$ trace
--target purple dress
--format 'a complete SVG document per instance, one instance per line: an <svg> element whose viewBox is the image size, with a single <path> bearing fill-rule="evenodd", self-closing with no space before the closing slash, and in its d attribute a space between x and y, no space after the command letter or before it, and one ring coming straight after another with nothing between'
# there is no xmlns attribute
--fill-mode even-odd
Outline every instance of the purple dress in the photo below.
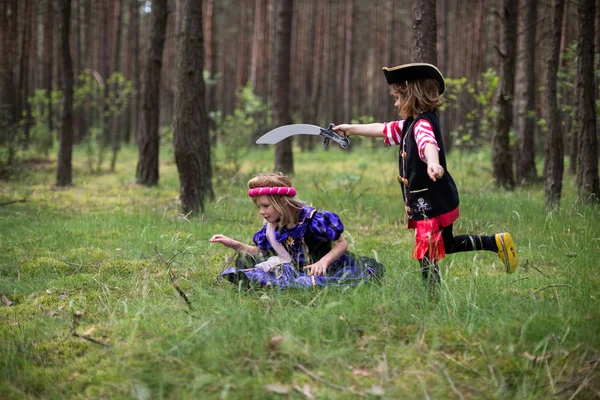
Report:
<svg viewBox="0 0 600 400"><path fill-rule="evenodd" d="M219 275L235 284L241 283L250 286L269 286L282 288L295 287L306 287L332 285L342 286L355 285L361 282L381 278L385 268L374 259L356 256L348 251L328 266L326 276L311 276L302 268L317 261L330 251L335 240L339 239L344 230L344 225L337 214L304 206L299 212L299 223L294 227L290 229L284 227L276 229L275 234L276 240L281 243L292 258L292 262L283 264L270 271L266 272L254 266L276 254L269 242L266 235L266 225L254 235L253 242L262 251L258 257L246 256L238 256L235 267L228 268Z"/></svg>

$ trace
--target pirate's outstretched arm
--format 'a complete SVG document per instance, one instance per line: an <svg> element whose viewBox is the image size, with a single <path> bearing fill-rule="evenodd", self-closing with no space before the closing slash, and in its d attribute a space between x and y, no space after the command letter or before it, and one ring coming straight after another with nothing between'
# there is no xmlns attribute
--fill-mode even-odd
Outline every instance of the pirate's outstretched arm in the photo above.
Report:
<svg viewBox="0 0 600 400"><path fill-rule="evenodd" d="M382 123L371 123L369 124L341 124L334 127L333 126L333 130L337 132L344 132L348 136L354 135L361 136L368 136L373 137L384 136L383 130L385 125Z"/></svg>

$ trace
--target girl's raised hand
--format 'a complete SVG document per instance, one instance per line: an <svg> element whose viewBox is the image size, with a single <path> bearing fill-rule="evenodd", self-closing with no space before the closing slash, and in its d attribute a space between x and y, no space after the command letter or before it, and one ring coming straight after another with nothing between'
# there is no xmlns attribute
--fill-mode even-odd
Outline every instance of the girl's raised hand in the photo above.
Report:
<svg viewBox="0 0 600 400"><path fill-rule="evenodd" d="M212 243L220 243L229 248L234 248L239 242L221 234L215 234L208 240Z"/></svg>

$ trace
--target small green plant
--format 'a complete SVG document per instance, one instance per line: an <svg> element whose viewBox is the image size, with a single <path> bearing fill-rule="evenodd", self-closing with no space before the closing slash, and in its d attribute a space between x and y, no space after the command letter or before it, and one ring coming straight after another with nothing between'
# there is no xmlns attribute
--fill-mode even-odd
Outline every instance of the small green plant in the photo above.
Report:
<svg viewBox="0 0 600 400"><path fill-rule="evenodd" d="M237 96L239 105L232 114L223 117L221 113L211 113L209 116L215 121L215 129L212 133L215 142L220 146L224 147L223 155L223 159L217 159L215 163L216 174L222 173L227 176L235 175L239 170L241 165L240 162L250 150L249 144L253 143L255 138L263 133L271 124L272 118L270 108L264 101L264 100L253 93L249 84L238 91Z"/></svg>
<svg viewBox="0 0 600 400"><path fill-rule="evenodd" d="M29 144L37 151L47 157L53 145L54 139L54 130L50 130L49 109L51 106L53 118L52 125L55 129L60 122L60 103L62 96L62 91L56 90L52 90L50 98L48 98L47 91L42 89L36 89L33 96L28 99L30 107L33 124L29 132L30 134Z"/></svg>
<svg viewBox="0 0 600 400"><path fill-rule="evenodd" d="M497 112L495 105L493 103L493 97L498 84L498 76L494 70L488 69L479 78L473 86L465 77L457 78L446 78L447 93L445 102L441 108L442 112L450 110L465 109L466 105L473 104L466 114L466 118L461 118L464 122L456 126L450 133L454 143L458 148L465 149L481 148L488 141L490 136L489 132L493 129L493 122Z"/></svg>
<svg viewBox="0 0 600 400"><path fill-rule="evenodd" d="M87 163L92 172L100 170L108 144L111 138L104 135L107 118L119 116L126 108L130 101L132 90L132 82L125 79L124 74L115 71L105 82L97 72L86 69L78 77L78 83L74 92L74 104L76 109L85 109L90 114L90 122L87 134L83 139L83 143L86 149ZM113 160L116 160L116 153L119 149L120 137L113 137ZM111 89L105 99L105 85L109 85Z"/></svg>

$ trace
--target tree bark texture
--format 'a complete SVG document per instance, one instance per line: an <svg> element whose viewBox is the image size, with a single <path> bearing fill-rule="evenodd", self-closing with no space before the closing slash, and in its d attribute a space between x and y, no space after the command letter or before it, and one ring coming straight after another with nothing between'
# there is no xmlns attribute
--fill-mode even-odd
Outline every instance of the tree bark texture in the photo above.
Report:
<svg viewBox="0 0 600 400"><path fill-rule="evenodd" d="M518 184L529 182L533 182L536 178L535 154L536 108L535 110L536 75L535 68L537 4L537 0L521 0L520 9L520 31L518 36L517 59L517 78L515 90L515 103L516 117L515 122L517 159L516 168L516 176Z"/></svg>
<svg viewBox="0 0 600 400"><path fill-rule="evenodd" d="M53 45L54 13L54 4L53 0L47 0L46 8L46 12L44 24L44 54L45 84L46 94L48 101L48 106L46 110L48 123L47 125L49 133L50 145L53 141L53 111L51 103L51 99L53 79Z"/></svg>
<svg viewBox="0 0 600 400"><path fill-rule="evenodd" d="M546 103L546 118L548 129L546 135L546 142L545 151L546 155L545 174L545 203L547 207L553 207L560 204L562 192L562 182L564 170L564 155L563 136L561 130L561 124L557 101L557 77L559 65L559 60L562 25L561 23L563 15L565 0L553 0L552 5L552 22L548 27L550 42L546 63L547 69L545 85L546 89L544 99Z"/></svg>
<svg viewBox="0 0 600 400"><path fill-rule="evenodd" d="M152 4L152 11L150 27L150 36L143 66L140 126L138 150L138 160L136 176L137 183L147 186L154 186L158 184L159 178L159 133L160 111L159 105L160 93L160 83L162 63L162 57L167 21L167 0L155 0Z"/></svg>
<svg viewBox="0 0 600 400"><path fill-rule="evenodd" d="M293 0L281 0L277 5L278 9L275 42L275 83L273 100L274 104L274 122L275 126L280 126L290 124L291 120L289 112L290 83L291 37L292 16ZM275 171L289 174L293 173L294 168L292 146L292 138L289 138L275 145Z"/></svg>
<svg viewBox="0 0 600 400"><path fill-rule="evenodd" d="M596 83L594 73L594 34L595 0L580 0L578 7L579 35L577 49L577 82L579 139L579 167L577 176L578 190L580 199L586 202L599 202L600 189L598 171L598 157L596 127L595 96Z"/></svg>
<svg viewBox="0 0 600 400"><path fill-rule="evenodd" d="M206 109L204 101L205 88L203 79L204 59L202 20L202 2L194 0L184 0L182 19L182 28L180 33L178 61L176 81L174 131L174 153L179 175L181 211L186 215L190 213L196 214L204 210L205 198L213 198L211 159L211 147Z"/></svg>
<svg viewBox="0 0 600 400"><path fill-rule="evenodd" d="M32 0L24 0L23 2L25 17L22 33L21 52L20 58L18 98L17 102L19 119L23 118L23 133L27 143L29 139L30 120L30 106L28 101L30 81L29 76L31 48L32 35L31 26L33 23L33 7Z"/></svg>
<svg viewBox="0 0 600 400"><path fill-rule="evenodd" d="M514 96L515 54L514 44L516 40L516 0L503 0L501 8L501 25L499 53L500 63L499 81L496 96L496 104L498 111L495 128L492 139L492 160L493 174L497 185L509 189L515 188L511 150L509 142L509 133L512 121L512 111Z"/></svg>
<svg viewBox="0 0 600 400"><path fill-rule="evenodd" d="M414 51L412 61L429 63L437 65L437 44L436 35L431 32L437 32L436 15L436 0L414 0L412 9L413 19Z"/></svg>
<svg viewBox="0 0 600 400"><path fill-rule="evenodd" d="M63 82L63 106L61 122L59 148L57 174L57 186L70 186L72 183L72 152L73 130L73 69L70 48L71 1L72 0L61 0L61 14L62 18L61 41L62 66Z"/></svg>
<svg viewBox="0 0 600 400"><path fill-rule="evenodd" d="M122 17L122 0L113 0L114 11L113 15L114 23L112 35L112 41L113 45L112 52L112 73L120 72L121 35ZM119 151L122 138L122 131L117 113L111 112L112 116L111 127L111 139L112 155L110 168L111 172L115 172L118 152ZM114 105L120 111L122 107L119 91L120 87L116 81L113 85L112 90L114 97L118 103Z"/></svg>
<svg viewBox="0 0 600 400"><path fill-rule="evenodd" d="M130 18L131 42L133 55L132 76L131 112L132 126L133 135L136 143L138 143L139 122L140 114L140 101L141 97L140 80L140 13L139 4L138 0L130 0Z"/></svg>

